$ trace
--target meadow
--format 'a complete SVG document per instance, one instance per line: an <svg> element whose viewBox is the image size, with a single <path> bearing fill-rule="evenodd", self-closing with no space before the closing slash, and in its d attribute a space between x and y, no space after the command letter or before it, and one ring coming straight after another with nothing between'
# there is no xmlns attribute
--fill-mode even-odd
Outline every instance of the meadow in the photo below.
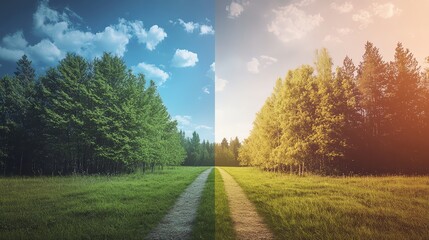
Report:
<svg viewBox="0 0 429 240"><path fill-rule="evenodd" d="M329 177L309 175L301 177L294 175L271 173L248 167L223 167L227 172L231 174L244 190L251 201L255 203L256 207L278 239L428 239L429 227L429 177L425 176L419 177L394 176L378 177Z"/></svg>
<svg viewBox="0 0 429 240"><path fill-rule="evenodd" d="M0 239L141 239L153 229L171 207L182 192L206 167L177 167L148 174L141 173L113 176L100 175L92 176L44 177L18 178L0 178Z"/></svg>

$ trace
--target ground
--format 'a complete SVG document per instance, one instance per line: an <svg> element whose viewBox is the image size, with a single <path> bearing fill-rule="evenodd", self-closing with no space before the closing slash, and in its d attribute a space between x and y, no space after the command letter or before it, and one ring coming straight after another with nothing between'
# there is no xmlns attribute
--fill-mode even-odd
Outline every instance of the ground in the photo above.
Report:
<svg viewBox="0 0 429 240"><path fill-rule="evenodd" d="M58 177L8 178L0 178L0 239L122 239L141 239L149 233L161 220L173 205L178 197L184 190L207 167L178 167L149 174L136 174L117 176L80 176Z"/></svg>
<svg viewBox="0 0 429 240"><path fill-rule="evenodd" d="M301 177L264 172L254 168L238 168L226 167L225 170L233 176L264 218L277 239L427 239L429 230L429 177L410 177L400 176L378 177L332 177L310 176Z"/></svg>
<svg viewBox="0 0 429 240"><path fill-rule="evenodd" d="M269 238L280 239L426 239L429 231L429 176L413 177L399 176L377 177L330 177L309 175L302 177L265 172L255 168L241 167L225 167L214 169L204 175L200 175L209 167L177 167L150 174L135 174L116 176L83 176L16 178L0 178L0 239L142 239L157 228L167 214L173 210L178 203L187 201L187 189L197 186L199 194L192 206L196 213L192 225L191 239L240 239L240 228L247 225L251 226L255 221L266 226ZM234 198L247 203L242 206L234 202ZM252 212L252 219L247 217L248 212Z"/></svg>

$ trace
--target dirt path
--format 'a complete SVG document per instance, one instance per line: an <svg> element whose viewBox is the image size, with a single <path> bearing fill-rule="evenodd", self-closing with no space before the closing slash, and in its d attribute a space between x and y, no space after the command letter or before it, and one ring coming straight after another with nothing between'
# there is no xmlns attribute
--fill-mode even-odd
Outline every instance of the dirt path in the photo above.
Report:
<svg viewBox="0 0 429 240"><path fill-rule="evenodd" d="M224 182L226 194L227 194L228 202L234 226L235 231L238 239L242 240L246 239L274 239L273 235L263 221L263 220L258 214L255 207L249 200L242 189L234 179L231 175L221 168L217 168L220 172Z"/></svg>
<svg viewBox="0 0 429 240"><path fill-rule="evenodd" d="M212 170L212 168L206 170L197 177L194 182L190 184L180 196L173 207L169 212L163 219L159 225L145 238L148 239L152 239L163 240L174 239L181 240L190 238L192 229L193 223L195 219L198 206L199 206L200 198L209 174Z"/></svg>

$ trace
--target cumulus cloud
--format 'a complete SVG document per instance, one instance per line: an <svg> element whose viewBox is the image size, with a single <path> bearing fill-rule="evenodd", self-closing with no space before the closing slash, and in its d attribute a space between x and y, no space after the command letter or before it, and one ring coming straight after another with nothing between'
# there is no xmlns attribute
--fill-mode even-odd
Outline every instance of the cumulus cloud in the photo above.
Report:
<svg viewBox="0 0 429 240"><path fill-rule="evenodd" d="M7 61L11 61L15 62L22 57L25 53L24 51L20 50L4 48L0 46L0 59L6 60Z"/></svg>
<svg viewBox="0 0 429 240"><path fill-rule="evenodd" d="M362 29L366 28L368 25L374 22L374 17L378 17L384 19L388 19L398 15L401 14L402 10L397 7L392 3L378 4L380 3L374 3L366 10L361 10L357 13L352 15L352 19L357 22L359 23L359 28Z"/></svg>
<svg viewBox="0 0 429 240"><path fill-rule="evenodd" d="M265 68L270 65L277 62L277 59L273 57L265 55L262 55L258 58L254 57L248 62L247 63L247 68L250 73L255 73L253 74L259 73L261 68Z"/></svg>
<svg viewBox="0 0 429 240"><path fill-rule="evenodd" d="M279 38L282 42L289 42L293 40L300 39L317 27L324 21L323 17L319 14L312 15L308 14L293 4L273 9L274 16L274 20L268 25L268 32L272 33Z"/></svg>
<svg viewBox="0 0 429 240"><path fill-rule="evenodd" d="M137 74L141 73L144 74L147 79L150 79L158 82L158 85L162 85L170 77L169 74L164 71L156 66L152 64L144 63L146 62L142 62L137 65L131 67L133 73Z"/></svg>
<svg viewBox="0 0 429 240"><path fill-rule="evenodd" d="M183 126L187 126L191 124L192 117L188 115L177 115L172 118L178 122L178 124L179 124Z"/></svg>
<svg viewBox="0 0 429 240"><path fill-rule="evenodd" d="M244 9L243 5L237 2L233 1L228 5L226 6L226 10L228 13L228 17L232 19L236 18L240 16L244 10Z"/></svg>
<svg viewBox="0 0 429 240"><path fill-rule="evenodd" d="M3 43L6 48L13 49L22 49L26 47L27 47L28 42L25 39L22 31L18 31L13 34L9 35L6 35L2 40Z"/></svg>
<svg viewBox="0 0 429 240"><path fill-rule="evenodd" d="M185 31L189 33L191 33L200 26L199 25L198 23L191 22L193 21L187 22L183 21L182 19L178 19L179 23L183 26Z"/></svg>
<svg viewBox="0 0 429 240"><path fill-rule="evenodd" d="M45 39L42 40L42 41L37 44L33 46L30 46L28 49L30 56L39 56L39 59L42 59L42 61L47 62L54 62L59 60L62 56L60 49L54 44L49 40Z"/></svg>
<svg viewBox="0 0 429 240"><path fill-rule="evenodd" d="M193 21L185 22L184 20L180 19L178 19L178 22L170 21L170 22L174 24L178 23L183 27L185 31L189 33L193 33L195 29L196 30L199 30L199 34L202 35L211 35L215 33L215 32L212 26L210 25L197 23L191 22Z"/></svg>
<svg viewBox="0 0 429 240"><path fill-rule="evenodd" d="M373 3L372 6L372 10L375 15L385 19L391 18L397 15L398 15L403 11L397 7L393 4L391 3L381 4L377 3Z"/></svg>
<svg viewBox="0 0 429 240"><path fill-rule="evenodd" d="M182 67L180 68L187 67L191 67L195 66L198 61L198 56L197 54L192 52L185 49L176 49L176 51L173 57L172 61L172 65L176 67Z"/></svg>
<svg viewBox="0 0 429 240"><path fill-rule="evenodd" d="M208 35L212 34L211 35L215 33L215 32L212 26L206 25L201 25L200 28L200 35Z"/></svg>
<svg viewBox="0 0 429 240"><path fill-rule="evenodd" d="M225 88L228 83L228 81L224 79L216 77L215 82L215 92L220 92L224 91Z"/></svg>
<svg viewBox="0 0 429 240"><path fill-rule="evenodd" d="M247 61L247 68L250 73L255 73L253 74L259 73L259 61L258 59L253 57L248 63Z"/></svg>
<svg viewBox="0 0 429 240"><path fill-rule="evenodd" d="M295 5L301 7L307 6L313 3L315 0L302 0L297 2L296 1Z"/></svg>
<svg viewBox="0 0 429 240"><path fill-rule="evenodd" d="M366 28L369 24L373 22L372 16L369 11L364 10L360 10L360 11L352 16L353 21L355 21L359 23L359 28L362 29Z"/></svg>
<svg viewBox="0 0 429 240"><path fill-rule="evenodd" d="M25 38L23 32L19 31L14 34L4 36L0 48L0 59L15 61L17 55L27 54L31 60L36 62L52 63L64 57L66 52L74 52L90 59L101 56L103 52L111 52L116 55L122 57L127 50L127 46L131 38L136 37L139 43L145 44L147 49L153 50L167 35L161 27L154 25L146 32L141 21L128 21L124 19L119 19L118 23L107 26L100 32L83 31L76 28L76 24L71 21L71 19L76 19L82 22L82 18L70 9L66 7L63 12L51 9L48 5L48 1L41 1L33 15L33 23L34 31L44 38L41 41L33 45L29 45Z"/></svg>
<svg viewBox="0 0 429 240"><path fill-rule="evenodd" d="M330 5L333 9L341 13L347 13L352 11L353 9L354 8L352 3L350 2L345 2L341 4L337 4L336 2L332 2Z"/></svg>
<svg viewBox="0 0 429 240"><path fill-rule="evenodd" d="M145 44L147 49L151 51L155 49L157 45L161 42L167 37L167 33L165 32L163 28L162 28L157 25L153 25L147 32L145 28L144 29L143 22L141 21L135 21L130 24L133 30L133 31L137 38L139 43Z"/></svg>

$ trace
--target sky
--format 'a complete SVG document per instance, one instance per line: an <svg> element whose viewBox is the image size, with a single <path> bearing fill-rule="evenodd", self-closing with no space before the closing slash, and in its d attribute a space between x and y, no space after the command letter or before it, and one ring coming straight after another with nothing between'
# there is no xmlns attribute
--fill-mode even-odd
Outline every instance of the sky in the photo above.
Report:
<svg viewBox="0 0 429 240"><path fill-rule="evenodd" d="M335 66L339 66L347 54L357 66L363 57L365 41L370 41L378 48L385 61L393 60L395 47L399 41L412 52L422 67L427 67L424 62L425 57L429 56L429 33L428 0L378 0L374 1L366 0L358 1L328 0L232 0L217 0L216 5L216 36L215 45L216 65L215 134L217 143L223 138L230 139L236 136L241 140L248 138L256 114L272 91L276 80L285 77L288 70L294 69L303 64L313 64L316 50L324 47L328 49Z"/></svg>
<svg viewBox="0 0 429 240"><path fill-rule="evenodd" d="M90 1L69 1L53 0L47 1L3 0L0 9L0 76L13 73L18 59L25 53L33 63L38 75L43 74L48 67L54 67L69 51L83 56L89 60L99 57L105 52L110 52L123 58L128 68L135 73L144 73L147 80L154 80L158 86L159 92L172 118L176 119L180 128L189 136L196 130L202 139L214 141L214 109L215 79L214 75L215 45L215 7L214 0L180 0L170 1L149 0L141 1L133 0L111 1L94 0Z"/></svg>

